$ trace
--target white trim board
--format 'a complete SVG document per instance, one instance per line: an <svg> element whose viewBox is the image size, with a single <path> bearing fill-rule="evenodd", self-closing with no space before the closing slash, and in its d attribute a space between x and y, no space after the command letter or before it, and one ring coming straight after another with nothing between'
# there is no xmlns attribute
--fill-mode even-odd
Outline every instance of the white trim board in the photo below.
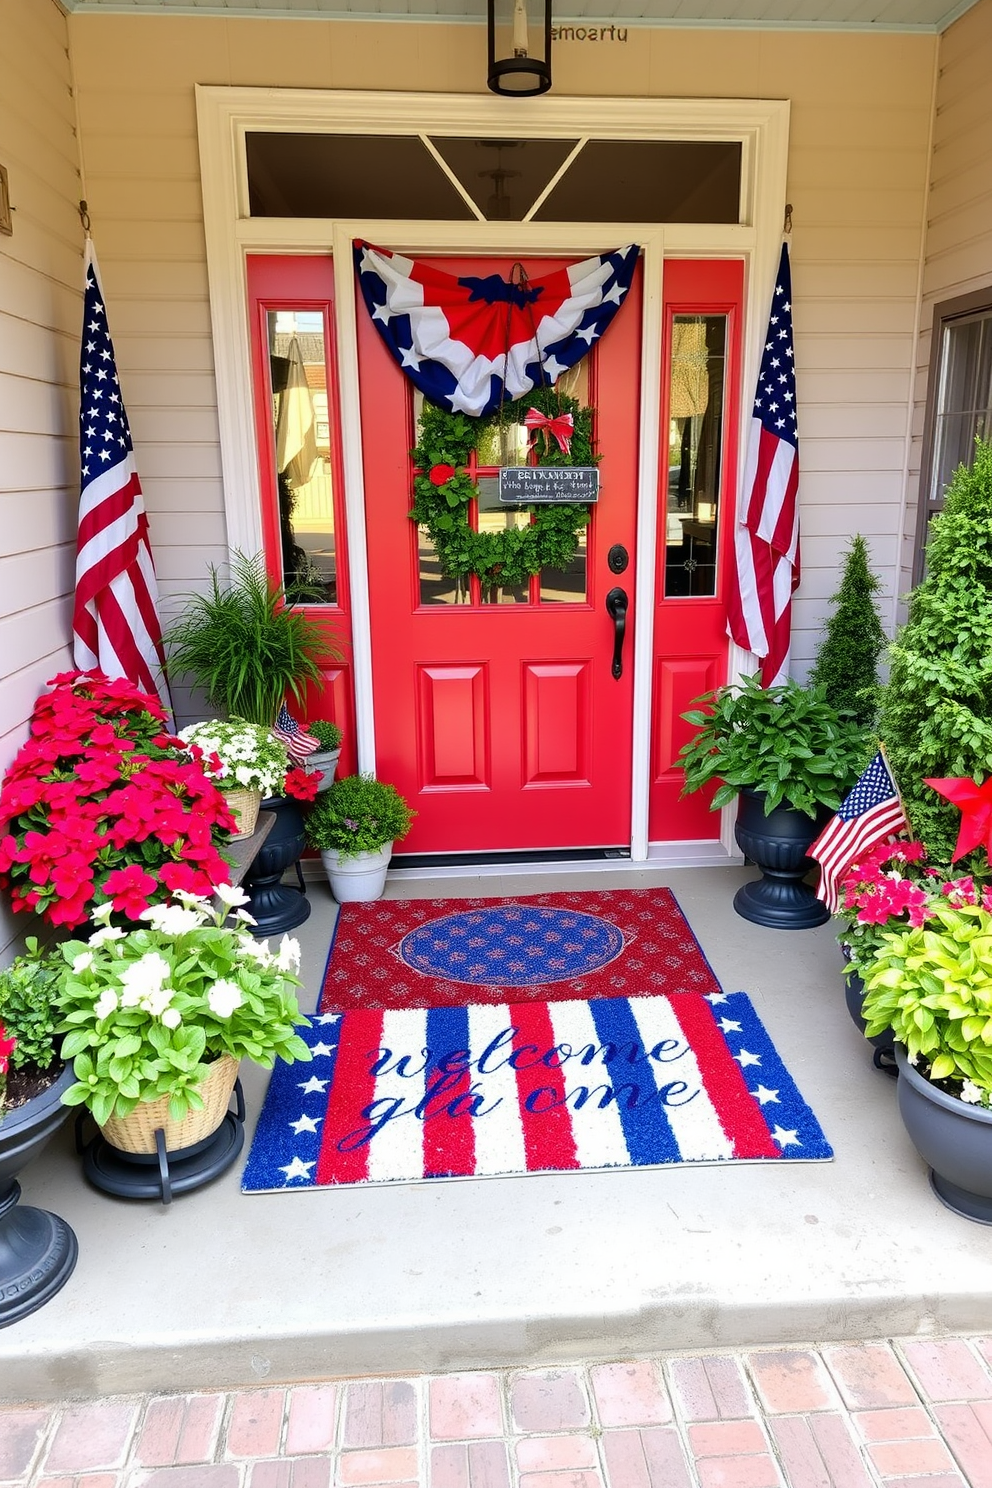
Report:
<svg viewBox="0 0 992 1488"><path fill-rule="evenodd" d="M196 104L228 547L251 553L262 547L260 494L253 424L245 261L247 253L333 253L349 571L351 584L357 745L360 769L374 768L375 744L364 498L351 241L358 236L406 253L553 253L587 255L633 241L642 245L644 260L639 488L636 581L640 602L634 652L634 722L631 860L634 865L648 863L648 797L657 476L661 363L661 299L664 256L741 257L746 265L743 389L754 385L780 246L787 166L789 103L782 100L548 99L516 101L514 131L535 138L739 139L742 144L742 222L735 225L354 221L249 217L244 138L247 132L419 133L506 137L505 102L494 97L196 86ZM732 821L725 812L720 833L724 853L733 857ZM740 412L740 448L744 450L751 411L745 394ZM730 649L731 679L740 674L742 657Z"/></svg>

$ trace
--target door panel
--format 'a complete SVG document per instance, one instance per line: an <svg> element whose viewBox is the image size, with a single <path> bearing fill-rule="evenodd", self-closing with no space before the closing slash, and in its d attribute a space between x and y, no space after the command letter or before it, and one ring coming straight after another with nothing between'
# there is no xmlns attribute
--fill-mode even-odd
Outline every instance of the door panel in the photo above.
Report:
<svg viewBox="0 0 992 1488"><path fill-rule="evenodd" d="M390 359L367 315L359 315L358 342L368 544L377 774L399 786L419 813L403 849L409 852L477 852L628 845L630 839L632 635L628 634L623 677L612 678L613 624L604 607L605 595L615 582L605 558L616 542L634 553L638 447L641 288L639 272L627 305L587 360L588 391L578 395L597 409L595 436L601 453L601 496L585 536L584 553L565 574L543 573L522 589L480 593L477 579L458 585L443 579L409 516L413 474L409 453L415 442L412 386ZM450 272L510 274L512 260L489 258L431 260ZM562 261L529 260L525 266L532 279ZM631 581L628 633L636 622L636 602ZM483 513L480 522L503 521L504 513Z"/></svg>
<svg viewBox="0 0 992 1488"><path fill-rule="evenodd" d="M733 549L740 387L743 264L739 261L665 260L660 498L655 612L649 836L652 841L717 840L720 817L707 809L717 786L681 800L683 774L676 762L679 750L694 731L680 717L697 696L724 683L727 675L726 595Z"/></svg>
<svg viewBox="0 0 992 1488"><path fill-rule="evenodd" d="M268 573L293 596L307 596L306 612L320 623L339 656L322 670L322 682L308 689L304 708L293 707L294 714L335 721L344 733L338 772L341 776L356 769L355 725L350 614L334 339L333 270L330 256L249 255L247 262L249 309L264 548Z"/></svg>

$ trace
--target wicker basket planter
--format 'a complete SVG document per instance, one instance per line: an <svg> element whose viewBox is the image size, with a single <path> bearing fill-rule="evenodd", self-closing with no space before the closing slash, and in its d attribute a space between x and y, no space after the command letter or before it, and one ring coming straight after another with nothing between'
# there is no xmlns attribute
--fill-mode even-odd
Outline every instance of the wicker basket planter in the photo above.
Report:
<svg viewBox="0 0 992 1488"><path fill-rule="evenodd" d="M230 810L237 820L238 826L234 836L249 836L254 832L262 799L262 791L237 789L223 791L224 796Z"/></svg>
<svg viewBox="0 0 992 1488"><path fill-rule="evenodd" d="M153 1156L156 1152L156 1130L163 1130L166 1150L172 1152L183 1150L203 1141L217 1130L223 1122L238 1074L239 1062L231 1056L222 1056L212 1066L199 1088L204 1104L202 1109L189 1112L187 1116L176 1122L169 1114L169 1096L164 1096L154 1101L142 1102L126 1117L113 1117L100 1129L105 1140L120 1151Z"/></svg>

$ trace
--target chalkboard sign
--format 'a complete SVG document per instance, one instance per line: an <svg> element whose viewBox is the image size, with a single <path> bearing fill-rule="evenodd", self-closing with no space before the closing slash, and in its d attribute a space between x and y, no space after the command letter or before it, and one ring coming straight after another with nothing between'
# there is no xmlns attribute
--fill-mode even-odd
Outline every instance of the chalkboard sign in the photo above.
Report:
<svg viewBox="0 0 992 1488"><path fill-rule="evenodd" d="M521 505L542 504L584 504L597 502L599 491L599 470L595 467L557 467L522 466L502 468L499 473L499 500L501 504Z"/></svg>

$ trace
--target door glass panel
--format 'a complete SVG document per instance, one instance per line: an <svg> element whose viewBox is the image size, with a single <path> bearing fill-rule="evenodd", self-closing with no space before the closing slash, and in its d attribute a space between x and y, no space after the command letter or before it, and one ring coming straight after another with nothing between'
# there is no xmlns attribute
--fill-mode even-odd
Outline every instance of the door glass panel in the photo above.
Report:
<svg viewBox="0 0 992 1488"><path fill-rule="evenodd" d="M576 144L576 140L481 139L436 137L431 141L488 220L522 220L547 184L560 168Z"/></svg>
<svg viewBox="0 0 992 1488"><path fill-rule="evenodd" d="M667 483L664 502L665 538L665 597L712 596L716 594L716 565L725 384L727 317L723 315L675 315L672 328Z"/></svg>
<svg viewBox="0 0 992 1488"><path fill-rule="evenodd" d="M533 216L538 221L737 223L740 217L741 144L729 141L592 141L587 143Z"/></svg>
<svg viewBox="0 0 992 1488"><path fill-rule="evenodd" d="M504 509L492 511L478 511L477 524L479 532L497 532L515 528L519 529L530 525L531 518L529 512L516 509ZM529 602L529 584L526 582L519 586L509 587L497 586L481 588L480 599L483 604L525 604Z"/></svg>
<svg viewBox="0 0 992 1488"><path fill-rule="evenodd" d="M289 601L295 604L336 604L338 600L329 413L325 353L324 311L289 310L268 311L267 319L283 581Z"/></svg>
<svg viewBox="0 0 992 1488"><path fill-rule="evenodd" d="M425 526L419 525L418 531L419 575L419 605L438 605L467 604L471 602L470 583L468 579L449 579L442 575L436 549Z"/></svg>
<svg viewBox="0 0 992 1488"><path fill-rule="evenodd" d="M579 536L577 551L566 569L543 568L540 575L540 600L542 604L585 603L587 599L586 586L587 560L587 529L583 529Z"/></svg>
<svg viewBox="0 0 992 1488"><path fill-rule="evenodd" d="M245 136L250 215L334 218L473 219L472 211L425 144L418 136L378 136L248 132Z"/></svg>

